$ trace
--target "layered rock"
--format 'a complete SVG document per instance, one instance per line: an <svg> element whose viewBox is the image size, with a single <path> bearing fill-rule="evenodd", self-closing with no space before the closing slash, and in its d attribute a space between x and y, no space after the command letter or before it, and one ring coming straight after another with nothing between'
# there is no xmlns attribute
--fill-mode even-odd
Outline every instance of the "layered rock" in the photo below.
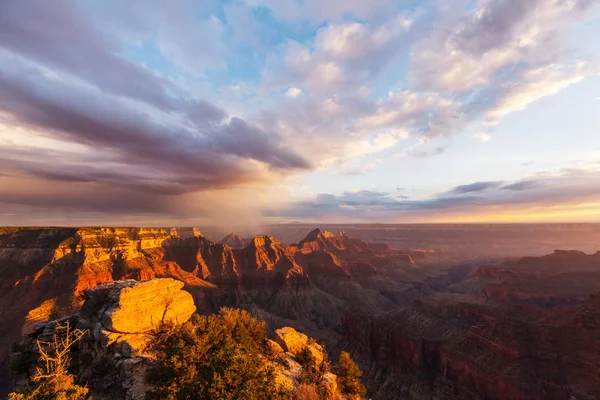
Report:
<svg viewBox="0 0 600 400"><path fill-rule="evenodd" d="M171 231L170 232L171 236L176 237L184 238L189 237L202 237L202 234L198 227L174 227L169 230Z"/></svg>
<svg viewBox="0 0 600 400"><path fill-rule="evenodd" d="M479 268L475 274L465 281L451 287L452 291L478 296L492 301L503 302L511 302L515 301L532 303L544 307L550 307L575 304L585 299L600 288L600 252L590 255L577 251L565 251L557 250L552 254L541 257L526 257L513 261L507 261L499 264Z"/></svg>
<svg viewBox="0 0 600 400"><path fill-rule="evenodd" d="M600 294L587 295L595 282L593 276L598 273L598 255L559 251L549 256L530 258L481 268L462 283L450 287L455 292L432 295L424 302L416 301L410 307L378 317L355 310L347 313L341 325L335 329L343 338L342 343L353 343L358 358L371 361L364 364L368 379L374 379L371 385L379 388L374 398L397 398L397 393L403 393L401 399L422 396L426 398L485 399L596 399L600 394L600 342L596 335L600 321ZM489 296L490 285L505 288L506 296ZM562 278L564 287L556 290L557 277ZM379 374L383 367L387 372L384 380ZM544 296L553 294L551 302Z"/></svg>

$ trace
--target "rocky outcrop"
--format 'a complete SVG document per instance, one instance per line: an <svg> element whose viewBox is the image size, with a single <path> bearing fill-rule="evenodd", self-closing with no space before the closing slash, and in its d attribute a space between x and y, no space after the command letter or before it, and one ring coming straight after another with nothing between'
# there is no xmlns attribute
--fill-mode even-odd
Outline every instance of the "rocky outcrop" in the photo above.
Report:
<svg viewBox="0 0 600 400"><path fill-rule="evenodd" d="M289 327L285 327L275 331L275 340L282 348L286 352L297 355L306 348L311 352L316 361L317 365L321 365L325 356L322 346L312 340L306 335L297 331L293 328Z"/></svg>
<svg viewBox="0 0 600 400"><path fill-rule="evenodd" d="M152 387L146 380L149 370L161 356L152 344L158 340L158 335L164 334L166 325L171 328L185 323L195 311L192 296L184 290L182 282L171 279L156 279L147 281L136 281L132 280L107 282L85 292L86 296L81 312L61 319L37 324L17 347L18 351L11 355L11 364L20 365L14 378L18 389L24 389L31 384L30 379L36 366L35 361L39 356L36 341L52 342L55 335L63 335L67 325L72 329L78 329L84 332L83 339L70 348L71 364L68 369L75 377L78 384L85 385L94 399L141 399ZM279 386L291 392L299 385L302 373L307 366L300 363L298 356L303 349L309 349L324 376L324 384L329 390L334 399L343 399L337 388L337 376L330 371L326 352L316 341L290 327L276 330L274 340L268 339L264 351L260 356L263 362L273 368Z"/></svg>
<svg viewBox="0 0 600 400"><path fill-rule="evenodd" d="M169 230L171 231L170 232L171 236L176 237L184 238L189 237L202 237L202 234L200 230L196 227L174 227Z"/></svg>
<svg viewBox="0 0 600 400"><path fill-rule="evenodd" d="M12 361L21 364L32 359L32 354L37 354L36 340L48 341L57 332L56 327L68 324L73 329L78 328L86 333L82 340L72 350L72 363L71 367L80 382L85 383L90 389L94 399L110 399L114 398L133 399L141 398L150 387L145 380L146 371L155 360L151 344L162 325L174 326L184 324L196 310L191 294L183 290L184 283L173 279L155 279L147 281L139 281L129 280L104 283L85 292L86 297L80 313L60 319L36 325L20 347L24 350L11 356ZM23 384L27 384L27 379L16 379ZM30 369L35 368L35 363L31 361Z"/></svg>
<svg viewBox="0 0 600 400"><path fill-rule="evenodd" d="M138 282L140 281L130 280L105 283L86 291L86 299L81 310L79 321L79 327L90 331L93 338L107 346L117 344L122 348L121 353L136 354L143 352L146 342L151 340L151 334L165 324L170 326L182 324L189 319L196 309L192 296L182 289L185 283L169 278Z"/></svg>

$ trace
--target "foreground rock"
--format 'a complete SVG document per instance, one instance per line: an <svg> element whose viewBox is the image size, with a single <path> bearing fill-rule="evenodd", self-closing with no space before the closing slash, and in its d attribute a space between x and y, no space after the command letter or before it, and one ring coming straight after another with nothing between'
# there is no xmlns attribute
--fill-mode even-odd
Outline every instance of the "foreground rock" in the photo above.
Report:
<svg viewBox="0 0 600 400"><path fill-rule="evenodd" d="M34 369L37 356L36 340L49 341L56 332L56 327L68 323L70 327L80 329L86 332L84 339L71 349L72 369L79 380L88 386L95 399L131 399L142 398L150 387L145 381L146 372L156 358L149 346L152 342L158 329L164 324L175 326L185 323L196 310L192 296L183 289L183 282L168 278L145 281L132 280L108 282L85 291L86 298L80 313L65 318L36 325L20 347L23 351L11 355L12 364L23 365L29 362L29 373L22 377L17 377L16 385L23 387L28 384L26 376Z"/></svg>
<svg viewBox="0 0 600 400"><path fill-rule="evenodd" d="M16 390L23 390L35 383L30 380L36 368L36 361L39 357L38 342L52 343L56 336L63 335L65 326L85 332L82 339L70 348L71 364L68 371L76 377L77 384L87 387L94 400L122 399L143 399L152 387L146 380L149 369L157 363L161 356L154 343L166 332L165 327L172 328L187 322L196 310L192 296L183 289L183 282L168 278L143 281L128 280L108 282L85 291L86 298L80 313L56 320L37 324L10 356ZM303 349L308 349L314 357L317 367L323 368L323 383L335 399L343 399L337 387L337 376L329 371L329 364L323 347L307 336L288 326L276 331L274 340L268 339L260 356L262 361L272 367L276 373L275 378L278 386L292 392L300 385L303 371L307 368L298 356Z"/></svg>
<svg viewBox="0 0 600 400"><path fill-rule="evenodd" d="M79 319L79 328L89 330L94 339L107 346L116 344L120 346L120 353L131 355L143 352L146 342L152 338L151 333L165 324L170 326L179 325L187 321L196 310L192 296L188 292L181 290L184 286L183 282L168 278L140 282L132 280L105 283L86 291L87 299L82 308Z"/></svg>

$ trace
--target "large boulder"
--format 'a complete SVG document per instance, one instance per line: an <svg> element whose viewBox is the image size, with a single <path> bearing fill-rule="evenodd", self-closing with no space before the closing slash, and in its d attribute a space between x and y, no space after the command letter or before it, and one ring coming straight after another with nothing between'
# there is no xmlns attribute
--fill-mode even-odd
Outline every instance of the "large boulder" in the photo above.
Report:
<svg viewBox="0 0 600 400"><path fill-rule="evenodd" d="M196 310L191 294L183 290L184 282L169 278L164 278L145 281L138 281L132 280L109 282L85 291L87 299L82 307L81 314L81 319L90 320L98 319L104 329L112 332L137 334L151 332L163 324L172 324L177 325L186 322Z"/></svg>
<svg viewBox="0 0 600 400"><path fill-rule="evenodd" d="M307 345L308 341L308 336L302 333L298 332L292 327L284 327L275 331L275 339L278 344L287 352L294 354L298 353Z"/></svg>
<svg viewBox="0 0 600 400"><path fill-rule="evenodd" d="M89 329L92 336L106 346L117 342L124 353L133 354L143 352L145 346L151 338L150 333L158 328L163 324L178 325L187 321L196 310L191 294L183 290L184 283L170 278L162 278L145 281L130 280L109 282L100 285L85 292L87 298L82 307L79 320L79 326L84 329Z"/></svg>

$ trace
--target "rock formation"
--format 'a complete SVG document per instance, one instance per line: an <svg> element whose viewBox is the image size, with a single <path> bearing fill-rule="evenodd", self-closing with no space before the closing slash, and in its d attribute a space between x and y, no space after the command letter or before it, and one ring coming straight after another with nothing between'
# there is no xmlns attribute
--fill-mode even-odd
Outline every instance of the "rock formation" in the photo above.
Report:
<svg viewBox="0 0 600 400"><path fill-rule="evenodd" d="M317 365L321 365L325 356L322 346L315 342L310 340L308 336L302 333L298 332L293 328L289 327L285 327L275 331L275 340L282 348L286 352L290 353L295 356L299 354L305 347L311 352L317 363Z"/></svg>
<svg viewBox="0 0 600 400"><path fill-rule="evenodd" d="M36 340L47 341L59 332L56 327L68 325L86 332L82 339L71 350L72 361L70 366L79 384L87 386L93 399L141 399L152 387L146 380L148 371L160 356L152 345L156 341L161 329L166 326L173 328L186 322L196 309L191 295L183 289L183 282L167 278L142 281L129 280L108 282L85 291L86 298L79 314L36 325L19 346L19 350L11 355L11 365L26 365L16 370L21 374L14 377L18 387L25 388L30 383L28 379L34 369L37 352ZM275 341L268 339L263 361L275 369L277 385L291 391L299 385L300 376L305 367L296 360L296 356L305 348L309 349L320 366L328 358L322 347L312 339L290 327L284 327L275 332ZM342 399L337 387L337 377L328 370L325 375L325 383L336 399Z"/></svg>

